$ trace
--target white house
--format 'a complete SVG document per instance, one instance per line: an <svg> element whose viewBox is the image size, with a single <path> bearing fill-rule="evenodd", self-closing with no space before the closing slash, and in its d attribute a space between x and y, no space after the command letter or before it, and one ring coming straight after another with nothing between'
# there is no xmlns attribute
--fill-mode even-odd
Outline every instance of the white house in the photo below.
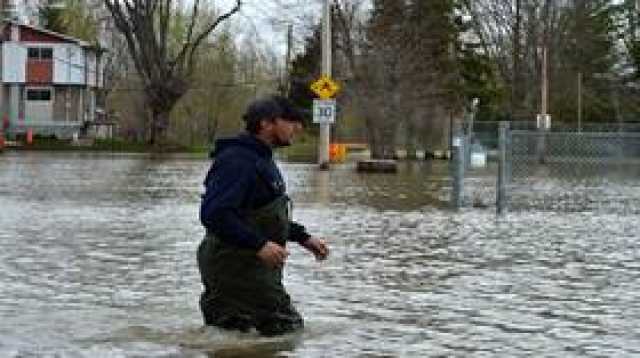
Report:
<svg viewBox="0 0 640 358"><path fill-rule="evenodd" d="M96 98L99 90L103 87L101 59L102 50L81 40L12 20L0 21L0 117L7 133L11 135L25 132L30 129L36 134L47 135L54 135L60 138L70 138L73 134L94 123L99 110L96 106Z"/></svg>

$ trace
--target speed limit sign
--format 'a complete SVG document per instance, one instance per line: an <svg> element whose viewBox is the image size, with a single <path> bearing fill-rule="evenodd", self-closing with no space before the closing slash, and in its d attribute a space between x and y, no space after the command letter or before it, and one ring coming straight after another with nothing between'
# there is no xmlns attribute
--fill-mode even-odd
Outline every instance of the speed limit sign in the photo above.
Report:
<svg viewBox="0 0 640 358"><path fill-rule="evenodd" d="M324 99L326 100L318 99L314 99L313 106L313 123L334 123L336 115L336 103L335 99Z"/></svg>

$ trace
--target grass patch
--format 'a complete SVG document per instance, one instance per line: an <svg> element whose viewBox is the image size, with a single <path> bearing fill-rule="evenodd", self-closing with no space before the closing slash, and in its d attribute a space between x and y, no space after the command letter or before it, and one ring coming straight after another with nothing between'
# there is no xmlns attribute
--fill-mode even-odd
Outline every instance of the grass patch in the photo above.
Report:
<svg viewBox="0 0 640 358"><path fill-rule="evenodd" d="M94 151L128 153L186 153L207 156L211 149L209 145L197 145L189 146L176 143L166 143L158 147L153 146L143 142L127 141L120 139L97 139L92 143L88 143L85 145L75 145L69 140L61 140L49 137L37 137L36 135L32 144L20 147L21 150L64 151ZM304 162L314 162L317 157L317 138L311 134L305 134L296 138L293 146L277 149L275 152L278 157L293 161Z"/></svg>
<svg viewBox="0 0 640 358"><path fill-rule="evenodd" d="M304 162L315 162L317 157L317 138L311 134L305 133L295 139L293 144L289 147L281 148L276 150L277 156L291 161Z"/></svg>

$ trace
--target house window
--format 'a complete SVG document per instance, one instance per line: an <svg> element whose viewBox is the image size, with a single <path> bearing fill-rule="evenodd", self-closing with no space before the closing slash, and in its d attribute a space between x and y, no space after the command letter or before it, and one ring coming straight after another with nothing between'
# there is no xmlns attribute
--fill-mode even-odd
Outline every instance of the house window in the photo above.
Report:
<svg viewBox="0 0 640 358"><path fill-rule="evenodd" d="M53 55L53 50L50 48L41 48L40 55L41 55L41 59L45 59L49 60L52 59Z"/></svg>
<svg viewBox="0 0 640 358"><path fill-rule="evenodd" d="M50 101L51 99L51 90L47 89L31 89L27 90L27 100L30 101Z"/></svg>
<svg viewBox="0 0 640 358"><path fill-rule="evenodd" d="M49 60L53 58L53 49L51 48L46 48L34 47L32 48L28 48L28 58L31 60Z"/></svg>
<svg viewBox="0 0 640 358"><path fill-rule="evenodd" d="M31 59L39 59L39 57L40 53L39 48L29 48L28 51L28 58Z"/></svg>

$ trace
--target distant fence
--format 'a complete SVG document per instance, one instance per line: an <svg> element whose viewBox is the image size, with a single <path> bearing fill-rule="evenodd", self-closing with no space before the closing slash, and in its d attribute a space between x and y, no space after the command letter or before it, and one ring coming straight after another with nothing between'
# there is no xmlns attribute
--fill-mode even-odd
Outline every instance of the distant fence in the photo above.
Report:
<svg viewBox="0 0 640 358"><path fill-rule="evenodd" d="M565 211L587 211L606 210L610 212L640 212L640 126L636 124L586 124L582 126L556 126L548 130L533 129L519 123L481 123L457 135L459 146L455 151L458 155L454 158L452 174L454 191L451 199L454 207L472 206L481 207L495 207L498 212L526 210Z"/></svg>

